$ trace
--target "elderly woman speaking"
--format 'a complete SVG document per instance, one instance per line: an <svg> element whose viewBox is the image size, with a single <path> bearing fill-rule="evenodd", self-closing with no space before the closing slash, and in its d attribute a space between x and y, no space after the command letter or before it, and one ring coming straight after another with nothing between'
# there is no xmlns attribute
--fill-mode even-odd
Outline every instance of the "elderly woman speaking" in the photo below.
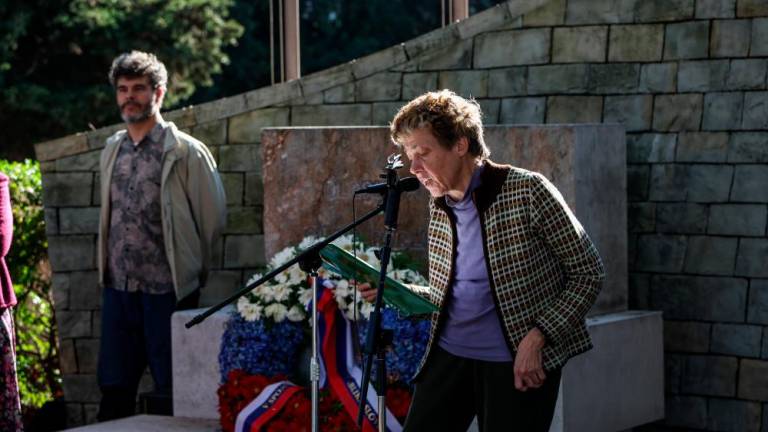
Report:
<svg viewBox="0 0 768 432"><path fill-rule="evenodd" d="M448 90L424 94L404 106L391 123L391 139L403 149L411 164L410 169L431 195L428 235L429 287L410 287L441 308L433 314L427 351L415 379L415 394L405 425L405 431L465 431L475 415L481 431L505 431L548 432L557 398L561 369L568 359L592 347L585 325L585 316L597 297L603 277L603 267L596 249L554 185L541 174L491 161L484 139L479 105ZM376 294L370 286L360 285L363 298L370 299Z"/></svg>

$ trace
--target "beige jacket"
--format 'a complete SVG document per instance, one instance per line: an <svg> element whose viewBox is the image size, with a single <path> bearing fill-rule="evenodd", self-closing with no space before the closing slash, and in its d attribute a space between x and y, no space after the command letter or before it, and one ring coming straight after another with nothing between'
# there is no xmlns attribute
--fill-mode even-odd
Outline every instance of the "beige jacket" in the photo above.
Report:
<svg viewBox="0 0 768 432"><path fill-rule="evenodd" d="M205 286L214 246L226 223L226 202L224 189L213 158L207 147L193 137L179 130L169 121L169 129L165 137L161 179L161 216L165 247L178 300L182 299L198 288ZM105 276L110 214L110 181L120 142L127 132L123 129L108 138L100 159L101 191L101 204L98 249L99 283L103 286Z"/></svg>

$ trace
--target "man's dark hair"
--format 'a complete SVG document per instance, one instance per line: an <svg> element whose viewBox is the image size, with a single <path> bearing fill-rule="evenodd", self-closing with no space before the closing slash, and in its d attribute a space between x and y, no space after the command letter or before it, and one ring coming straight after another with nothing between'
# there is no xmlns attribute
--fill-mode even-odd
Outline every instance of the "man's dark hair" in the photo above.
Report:
<svg viewBox="0 0 768 432"><path fill-rule="evenodd" d="M134 50L120 55L114 59L109 72L109 79L110 83L114 88L119 78L124 77L131 78L148 77L153 88L161 87L166 88L167 84L167 71L164 64L158 60L154 54Z"/></svg>

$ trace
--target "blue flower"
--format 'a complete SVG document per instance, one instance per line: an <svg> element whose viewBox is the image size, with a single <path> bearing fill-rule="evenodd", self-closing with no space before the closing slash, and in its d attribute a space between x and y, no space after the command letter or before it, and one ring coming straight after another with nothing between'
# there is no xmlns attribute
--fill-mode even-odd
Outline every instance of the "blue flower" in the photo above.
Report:
<svg viewBox="0 0 768 432"><path fill-rule="evenodd" d="M251 374L261 374L270 377L280 374L291 375L295 369L299 351L305 340L304 324L300 322L293 322L286 320L279 323L270 323L260 320L250 322L245 320L237 313L233 313L228 323L222 338L219 359L221 382L224 382L229 371L236 369L241 369Z"/></svg>
<svg viewBox="0 0 768 432"><path fill-rule="evenodd" d="M387 373L390 381L400 381L410 385L425 352L428 340L430 321L426 319L400 317L395 309L387 307L382 309L382 328L393 330L393 347L386 354L386 361ZM367 322L361 322L359 326L359 333L361 345L365 345L365 337L367 330Z"/></svg>

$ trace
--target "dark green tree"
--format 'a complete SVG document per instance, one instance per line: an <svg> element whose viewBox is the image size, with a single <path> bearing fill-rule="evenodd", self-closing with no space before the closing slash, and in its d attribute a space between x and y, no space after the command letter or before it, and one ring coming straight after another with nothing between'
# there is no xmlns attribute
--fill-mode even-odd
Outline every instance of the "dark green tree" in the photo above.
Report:
<svg viewBox="0 0 768 432"><path fill-rule="evenodd" d="M375 52L416 37L441 26L441 14L440 0L415 1L401 0L300 0L300 21L302 74L307 75ZM270 85L270 53L269 0L237 0L231 11L231 17L243 25L245 31L238 44L227 47L225 52L231 60L214 79L214 86L201 88L186 102L200 103ZM499 0L470 0L470 13L473 14L503 1ZM276 21L278 0L273 0Z"/></svg>
<svg viewBox="0 0 768 432"><path fill-rule="evenodd" d="M237 44L228 46L223 50L225 54L231 61L222 67L222 72L213 78L213 85L208 87L199 86L193 96L182 103L187 104L197 104L241 93L271 84L270 71L269 44L269 0L237 0L230 10L230 17L243 26L243 32Z"/></svg>
<svg viewBox="0 0 768 432"><path fill-rule="evenodd" d="M170 106L189 97L200 86L211 85L213 76L230 60L224 48L235 44L244 27L228 16L234 0L0 0L0 127L3 131L3 155L15 159L31 156L33 143L94 127L98 128L119 121L106 74L113 58L120 53L134 49L155 52L169 69L169 90L165 106Z"/></svg>
<svg viewBox="0 0 768 432"><path fill-rule="evenodd" d="M367 1L345 0L301 0L301 11L302 70L305 74L321 70L395 45L409 40L440 27L442 22L440 0L419 1L405 0L385 0ZM469 0L471 15L505 0Z"/></svg>
<svg viewBox="0 0 768 432"><path fill-rule="evenodd" d="M366 2L350 0L303 0L302 5L302 25L301 29L302 49L302 70L306 73L310 73L361 57L411 39L439 27L441 23L439 1L419 1L397 0Z"/></svg>

